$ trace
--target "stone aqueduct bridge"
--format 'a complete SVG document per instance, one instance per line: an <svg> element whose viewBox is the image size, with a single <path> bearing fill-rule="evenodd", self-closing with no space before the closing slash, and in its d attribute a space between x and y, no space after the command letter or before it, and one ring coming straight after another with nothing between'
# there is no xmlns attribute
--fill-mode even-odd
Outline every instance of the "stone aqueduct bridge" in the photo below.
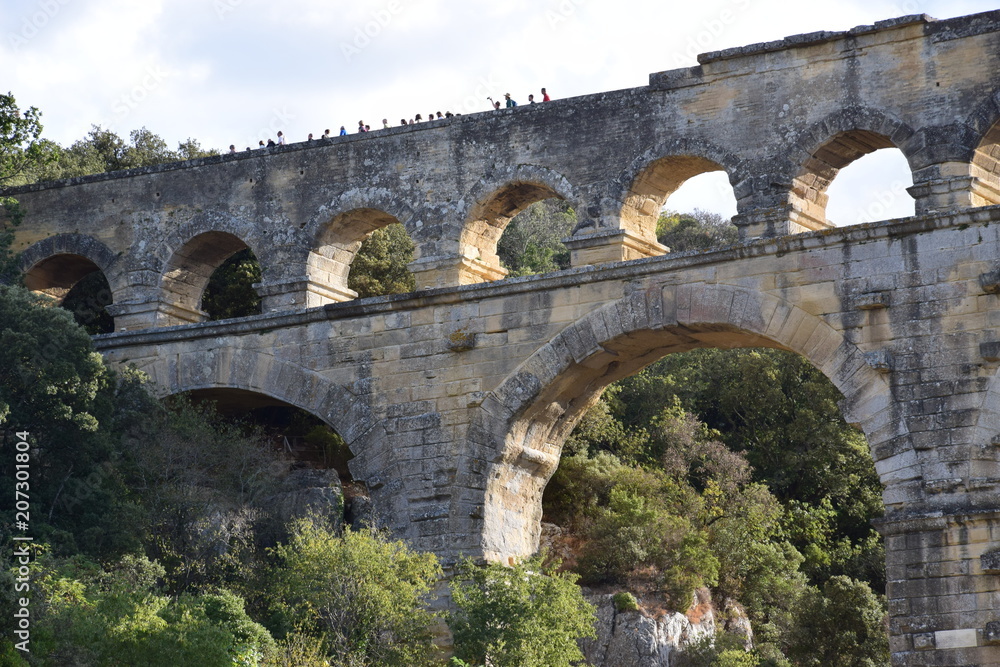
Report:
<svg viewBox="0 0 1000 667"><path fill-rule="evenodd" d="M826 374L843 392L842 413L866 433L884 490L893 661L899 665L1000 665L1000 205L1000 11L945 21L909 17L839 33L817 33L700 57L700 67L654 74L645 87L275 149L22 188L13 192L28 210L16 238L30 288L59 295L89 271L103 270L113 290L116 333L96 337L98 346L112 363L132 363L147 371L164 394L194 390L283 401L319 416L346 438L356 456L350 464L397 535L449 559L460 553L504 560L530 554L538 543L541 492L557 464L563 439L605 386L668 353L699 347L773 346L798 352ZM825 217L826 188L840 168L882 146L899 148L911 165L916 218L832 230ZM689 177L720 168L728 174L738 201L741 244L712 252L670 255L654 238L655 218L667 196ZM532 201L561 196L579 212L569 271L503 281L495 243L509 219ZM417 293L354 301L345 281L351 260L367 232L399 220L416 243ZM263 263L262 316L206 323L198 301L209 276L228 256L248 245Z"/></svg>

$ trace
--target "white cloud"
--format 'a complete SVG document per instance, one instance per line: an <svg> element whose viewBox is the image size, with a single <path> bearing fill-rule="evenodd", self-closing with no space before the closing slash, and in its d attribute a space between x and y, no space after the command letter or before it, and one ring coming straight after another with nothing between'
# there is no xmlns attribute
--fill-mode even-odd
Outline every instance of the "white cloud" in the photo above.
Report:
<svg viewBox="0 0 1000 667"><path fill-rule="evenodd" d="M654 0L512 0L508 1L368 0L334 4L324 0L291 0L279 4L262 0L6 0L0 23L0 61L7 85L21 103L43 110L47 136L67 145L84 135L92 123L111 122L121 134L144 125L173 144L190 136L217 149L282 129L293 140L343 125L352 130L360 118L376 127L384 116L392 122L441 109L468 113L487 108L486 96L510 92L521 101L544 85L558 98L645 85L651 72L695 65L697 53L819 30L841 30L902 14L927 13L940 18L993 9L986 1L860 0L804 6L788 0L709 0L681 5ZM36 30L31 22L43 6L56 7ZM9 35L20 35L28 25L33 37L14 48ZM357 50L345 55L344 44Z"/></svg>

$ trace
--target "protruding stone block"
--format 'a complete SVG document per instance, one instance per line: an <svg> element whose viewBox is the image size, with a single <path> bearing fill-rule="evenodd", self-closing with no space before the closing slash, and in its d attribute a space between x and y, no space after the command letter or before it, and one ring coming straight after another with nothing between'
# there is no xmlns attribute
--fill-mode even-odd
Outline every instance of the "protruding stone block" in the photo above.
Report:
<svg viewBox="0 0 1000 667"><path fill-rule="evenodd" d="M1000 270L996 270L980 274L978 279L981 288L984 292L993 294L1000 293Z"/></svg>
<svg viewBox="0 0 1000 667"><path fill-rule="evenodd" d="M862 353L867 365L878 372L883 373L889 373L892 369L892 356L889 350L882 349Z"/></svg>
<svg viewBox="0 0 1000 667"><path fill-rule="evenodd" d="M424 258L411 262L408 266L415 279L417 289L427 289L439 287L456 286L501 280L507 276L508 272L498 265L494 266L480 259L455 255Z"/></svg>
<svg viewBox="0 0 1000 667"><path fill-rule="evenodd" d="M979 348L981 357L985 360L991 362L1000 361L1000 341L981 342Z"/></svg>
<svg viewBox="0 0 1000 667"><path fill-rule="evenodd" d="M870 292L857 295L854 299L854 308L861 310L872 310L888 308L890 300L889 293L884 291Z"/></svg>
<svg viewBox="0 0 1000 667"><path fill-rule="evenodd" d="M991 621L986 624L984 631L984 640L987 645L1000 645L1000 621Z"/></svg>
<svg viewBox="0 0 1000 667"><path fill-rule="evenodd" d="M982 554L980 558L982 570L988 574L1000 574L1000 549Z"/></svg>
<svg viewBox="0 0 1000 667"><path fill-rule="evenodd" d="M913 645L915 650L930 650L936 648L934 634L932 633L921 633L913 635Z"/></svg>
<svg viewBox="0 0 1000 667"><path fill-rule="evenodd" d="M668 253L671 249L653 240L643 238L629 230L616 229L618 230L607 230L588 235L563 239L563 243L571 251L571 263L572 267L609 263L662 255Z"/></svg>

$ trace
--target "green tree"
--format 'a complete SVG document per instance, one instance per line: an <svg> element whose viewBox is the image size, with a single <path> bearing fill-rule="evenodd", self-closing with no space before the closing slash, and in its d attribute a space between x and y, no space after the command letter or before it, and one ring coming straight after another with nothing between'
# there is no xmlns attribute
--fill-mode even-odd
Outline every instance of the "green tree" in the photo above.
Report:
<svg viewBox="0 0 1000 667"><path fill-rule="evenodd" d="M197 141L191 139L179 143L178 151L172 151L161 137L144 127L130 132L127 141L113 131L94 125L85 137L62 149L57 146L52 149L57 158L42 167L33 170L31 180L44 181L149 166L218 153L201 149Z"/></svg>
<svg viewBox="0 0 1000 667"><path fill-rule="evenodd" d="M214 271L202 296L201 308L208 314L210 320L216 320L261 314L261 298L253 288L254 283L260 283L262 274L260 263L249 247L233 255Z"/></svg>
<svg viewBox="0 0 1000 667"><path fill-rule="evenodd" d="M497 244L497 252L503 267L508 269L510 277L530 275L568 268L570 264L570 253L561 240L570 235L576 223L576 214L564 200L550 199L534 203L509 221Z"/></svg>
<svg viewBox="0 0 1000 667"><path fill-rule="evenodd" d="M213 156L221 154L217 149L203 149L198 141L190 137L182 142L178 142L178 147L177 154L180 159L187 160Z"/></svg>
<svg viewBox="0 0 1000 667"><path fill-rule="evenodd" d="M352 263L348 279L348 287L358 293L359 298L411 292L415 290L415 279L406 266L413 258L414 245L402 224L394 223L374 231L363 242Z"/></svg>
<svg viewBox="0 0 1000 667"><path fill-rule="evenodd" d="M0 95L0 187L21 184L24 175L31 172L54 157L51 143L47 143L39 138L44 126L40 123L41 113L36 107L30 107L24 111L20 110L13 95L9 92L5 95ZM10 205L10 199L0 197L0 205Z"/></svg>
<svg viewBox="0 0 1000 667"><path fill-rule="evenodd" d="M738 239L738 231L731 221L717 214L696 209L693 213L666 212L659 218L656 231L657 240L670 248L674 252L680 252L707 249L736 243Z"/></svg>
<svg viewBox="0 0 1000 667"><path fill-rule="evenodd" d="M137 542L131 526L138 508L111 469L115 427L128 417L117 400L132 391L132 385L120 385L94 350L88 334L74 323L71 314L62 309L46 307L34 295L20 288L0 287L0 424L5 446L13 444L16 432L29 431L28 441L31 445L33 526L39 537L53 542L58 548L83 549L94 555L135 548ZM7 458L0 486L7 488L14 476Z"/></svg>
<svg viewBox="0 0 1000 667"><path fill-rule="evenodd" d="M790 507L784 526L792 543L806 558L803 567L815 584L837 573L868 580L876 590L884 589L884 568L881 541L870 521L882 513L881 487L864 435L844 421L838 409L839 391L801 356L777 350L755 349L725 351L708 349L667 356L636 375L621 382L621 391L612 398L613 412L627 428L645 428L676 397L684 409L700 417L730 449L743 453L753 469L753 480L766 484L773 494Z"/></svg>
<svg viewBox="0 0 1000 667"><path fill-rule="evenodd" d="M19 185L30 181L33 174L55 159L58 154L58 146L40 138L43 127L40 121L41 112L33 106L21 112L12 93L0 96L0 188ZM13 241L13 228L19 224L24 213L15 197L0 196L0 211L7 220L0 230L0 284L11 284L17 280L18 270L10 249Z"/></svg>
<svg viewBox="0 0 1000 667"><path fill-rule="evenodd" d="M172 599L159 593L156 581L165 575L162 566L143 557L125 556L112 567L103 570L83 559L60 560L44 557L36 560L34 582L44 598L36 601L31 664L50 666L77 664L172 666L182 664L194 664L210 666L255 665L272 649L274 642L267 630L247 616L240 598L227 591L197 596L185 595Z"/></svg>
<svg viewBox="0 0 1000 667"><path fill-rule="evenodd" d="M806 667L880 667L889 663L889 651L885 602L866 583L835 575L825 582L821 590L812 589L802 597L799 606L799 623L792 634L788 654L797 664Z"/></svg>
<svg viewBox="0 0 1000 667"><path fill-rule="evenodd" d="M451 584L453 601L457 609L449 618L457 658L475 665L487 664L502 667L558 667L576 664L584 658L576 642L579 638L596 636L594 628L595 609L584 599L573 574L557 572L557 562L544 566L540 556L508 567L493 563L481 567L468 560L462 561Z"/></svg>
<svg viewBox="0 0 1000 667"><path fill-rule="evenodd" d="M416 553L400 541L391 541L375 530L354 531L347 527L340 537L317 518L293 521L288 542L275 548L274 553L279 562L273 572L276 613L291 627L297 619L300 631L322 638L327 653L336 664L417 666L431 663L433 650L429 628L436 617L423 606L442 571L433 554Z"/></svg>

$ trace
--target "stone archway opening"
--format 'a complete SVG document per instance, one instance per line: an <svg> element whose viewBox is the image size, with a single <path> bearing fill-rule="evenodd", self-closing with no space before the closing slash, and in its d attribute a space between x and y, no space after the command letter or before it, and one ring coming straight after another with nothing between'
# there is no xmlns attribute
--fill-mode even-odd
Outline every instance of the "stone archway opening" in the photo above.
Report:
<svg viewBox="0 0 1000 667"><path fill-rule="evenodd" d="M883 510L882 490L866 436L839 416L839 392L810 362L777 342L730 325L706 324L629 332L602 343L599 350L541 386L506 434L506 455L491 468L484 524L503 530L502 541L485 541L503 549L486 556L504 561L525 555L510 552L520 547L514 525L521 517L533 524L527 553L535 550L539 538L599 592L630 590L646 609L655 604L684 613L690 600L690 586L709 585L718 603L726 597L749 607L756 627L764 628L759 595L775 583L766 579L779 573L790 591L812 605L811 590L822 590L827 581L846 582L862 593L867 614L883 611L860 632L876 632L888 654L884 625L884 542L868 522ZM701 424L718 427L711 419L743 418L742 409L767 403L787 385L794 385L796 393L774 407L775 412L816 411L788 422L803 430L785 450L765 441L752 465L766 468L767 458L783 451L789 467L777 460L761 479L729 438L705 433ZM658 414L644 428L662 428L661 441L651 436L649 446L676 447L657 452L652 462L641 465L627 462L638 432L622 433L623 413L644 411ZM578 448L581 423L595 439L607 438L621 447L568 455L563 446L568 440ZM738 437L767 439L786 428L782 422L763 432L772 416L748 419ZM717 358L740 354L745 361L728 364L747 377L745 390L716 384L730 381ZM650 374L658 365L711 352L717 360L701 377L689 374L694 361L679 362ZM717 414L697 414L692 407L673 398L685 390L697 397L712 396ZM826 484L839 473L830 466L843 468L845 477L868 476L854 487L828 492ZM824 501L835 494L858 499L859 517ZM837 438L820 430L831 412L839 417ZM757 360L784 357L791 361L785 370ZM758 640L781 644L774 635L765 630ZM565 493L560 505L549 492ZM747 403L727 406L737 396ZM829 557L834 544L843 552ZM642 565L629 569L633 558ZM774 512L764 520L757 513ZM565 522L570 514L580 523ZM604 402L602 392L613 394Z"/></svg>
<svg viewBox="0 0 1000 667"><path fill-rule="evenodd" d="M508 221L498 241L496 251L501 266L510 277L514 277L538 274L569 268L571 255L563 240L571 235L577 221L577 214L564 199L550 198L533 203Z"/></svg>
<svg viewBox="0 0 1000 667"><path fill-rule="evenodd" d="M474 206L462 231L459 244L460 253L469 270L462 275L470 280L475 277L483 281L502 279L510 273L502 263L499 251L503 251L510 261L519 250L528 251L534 241L535 252L542 255L551 254L547 259L538 256L539 261L534 263L546 270L562 268L555 256L560 254L561 238L556 239L566 226L570 208L558 203L566 199L551 186L533 181L515 181L505 185ZM502 247L498 247L507 230L515 219L520 220ZM520 276L535 272L526 264L524 273L520 265L513 271ZM529 210L535 203L539 205Z"/></svg>
<svg viewBox="0 0 1000 667"><path fill-rule="evenodd" d="M625 196L621 212L621 227L644 240L656 242L661 215L667 206L674 212L688 213L686 206L730 217L736 213L736 200L725 168L712 160L694 155L672 155L659 158L648 165L637 175Z"/></svg>
<svg viewBox="0 0 1000 667"><path fill-rule="evenodd" d="M255 284L260 283L262 271L259 260L251 249L247 247L235 253L225 260L211 275L201 298L201 307L210 321L257 315L262 313L261 298L254 288Z"/></svg>
<svg viewBox="0 0 1000 667"><path fill-rule="evenodd" d="M407 266L413 256L414 245L401 221L393 215L376 208L355 208L337 215L322 229L309 256L307 270L310 280L309 290L317 295L317 303L337 302L366 297L408 292L414 290L414 279Z"/></svg>
<svg viewBox="0 0 1000 667"><path fill-rule="evenodd" d="M841 169L827 190L828 202L826 210L827 221L832 225L842 226L914 216L915 212L915 200L907 191L913 184L911 171L904 155L897 149L880 149L863 156Z"/></svg>
<svg viewBox="0 0 1000 667"><path fill-rule="evenodd" d="M287 457L310 467L336 470L343 483L351 483L353 479L348 468L348 461L353 457L343 438L331 427L318 417L309 412L276 398L257 392L232 388L212 388L189 391L184 394L194 402L211 404L219 416L225 419L261 429L271 447Z"/></svg>
<svg viewBox="0 0 1000 667"><path fill-rule="evenodd" d="M228 232L212 231L197 235L175 251L168 261L161 277L161 301L158 319L160 325L172 325L206 321L212 317L202 309L202 298L214 273L229 259L238 253L247 249L248 245L242 239Z"/></svg>
<svg viewBox="0 0 1000 667"><path fill-rule="evenodd" d="M106 307L114 303L111 288L103 271L91 260L83 256L71 254L57 254L37 263L24 273L24 286L34 292L52 298L61 306L72 312L77 323L91 334L109 333L114 331L114 322Z"/></svg>
<svg viewBox="0 0 1000 667"><path fill-rule="evenodd" d="M906 189L914 183L909 167L901 168L899 158L902 154L888 136L868 130L855 129L837 134L822 145L809 156L794 179L791 194L791 222L799 231L828 229L835 224L827 215L831 192L842 198L850 195L830 186L842 171L847 169L845 187L852 190L863 183L867 191L866 196L861 198L854 194L851 214L841 207L846 217L842 224L852 224L871 219L884 219L898 213L913 215L913 199ZM856 171L861 174L860 180L852 179ZM882 149L896 149L888 152Z"/></svg>
<svg viewBox="0 0 1000 667"><path fill-rule="evenodd" d="M997 120L984 135L974 153L971 169L973 179L972 198L972 206L986 206L1000 204L1000 120Z"/></svg>

